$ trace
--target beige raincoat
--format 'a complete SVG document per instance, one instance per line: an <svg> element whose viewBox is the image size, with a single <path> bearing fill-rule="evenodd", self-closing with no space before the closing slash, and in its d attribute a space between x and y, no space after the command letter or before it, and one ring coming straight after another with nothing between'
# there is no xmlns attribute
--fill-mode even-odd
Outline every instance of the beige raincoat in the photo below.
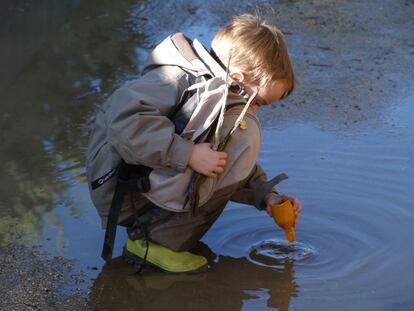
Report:
<svg viewBox="0 0 414 311"><path fill-rule="evenodd" d="M198 57L191 60L185 57L186 51L176 46L170 36L154 49L147 60L141 77L124 85L111 95L98 112L92 131L87 153L87 177L92 199L102 220L102 226L105 227L116 182L113 172L123 158L129 164L145 165L154 169L150 176L152 190L148 193L138 195L135 204L136 209L151 202L166 210L186 213L188 208L182 209L182 198L189 184L179 182L179 177L192 170L188 165L194 142L190 139L175 133L175 126L167 116L170 111L180 100L184 91L196 82L197 78L207 74L224 77L225 72L199 42L195 41L186 48L193 49ZM260 148L261 138L260 124L254 110L250 106L244 119L246 127L236 129L224 151L228 153L228 160L224 171L215 178L207 178L200 190L201 196L200 205L214 202L214 193L226 191L233 201L254 205L254 200L243 195L243 189L257 187L267 179L265 173L256 162ZM240 95L229 93L228 103L242 103L230 109L225 113L221 137L231 128L246 102ZM132 209L126 204L122 210L119 222L122 223L132 215ZM160 176L170 176L172 182L161 183L162 190L156 186ZM102 185L93 190L91 186L92 181L98 181Z"/></svg>

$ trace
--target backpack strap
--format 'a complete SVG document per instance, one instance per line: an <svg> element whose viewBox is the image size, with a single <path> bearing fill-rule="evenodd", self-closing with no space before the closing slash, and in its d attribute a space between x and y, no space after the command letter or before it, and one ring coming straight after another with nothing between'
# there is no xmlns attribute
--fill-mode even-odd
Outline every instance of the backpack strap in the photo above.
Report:
<svg viewBox="0 0 414 311"><path fill-rule="evenodd" d="M111 204L108 216L103 247L101 257L106 261L112 258L112 256L118 221L122 207L124 197L126 193L138 192L139 193L148 192L150 189L150 183L148 177L152 169L142 165L131 165L122 160L117 171L117 178L118 178Z"/></svg>
<svg viewBox="0 0 414 311"><path fill-rule="evenodd" d="M222 62L218 63L215 57L215 53L211 55L204 46L196 39L193 41L187 37L182 33L179 32L171 36L171 40L179 52L187 61L191 63L196 67L201 68L205 68L198 77L202 76L207 80L215 76L219 76L225 74L225 67L223 67ZM202 58L209 58L213 61L208 64Z"/></svg>
<svg viewBox="0 0 414 311"><path fill-rule="evenodd" d="M198 83L202 81L207 81L213 77L212 73L206 69L206 71L194 77L195 81L189 88L185 89L181 95L180 100L176 104L170 111L167 116L170 120L174 123L177 134L181 134L184 128L190 119L191 115L195 108L195 105L190 103L190 99L196 94L196 90L191 88L191 86ZM171 36L171 40L179 52L187 61L196 65L196 63L203 63L193 47L193 41L184 35L183 33L179 32Z"/></svg>
<svg viewBox="0 0 414 311"><path fill-rule="evenodd" d="M187 61L192 62L197 59L199 58L195 53L192 47L191 48L192 40L187 37L182 33L177 33L173 35L172 34L171 39L172 41L180 53Z"/></svg>

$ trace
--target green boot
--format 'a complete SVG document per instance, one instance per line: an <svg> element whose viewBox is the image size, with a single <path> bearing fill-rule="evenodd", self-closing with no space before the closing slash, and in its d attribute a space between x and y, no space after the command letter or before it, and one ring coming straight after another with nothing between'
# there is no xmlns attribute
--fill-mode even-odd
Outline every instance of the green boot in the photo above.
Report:
<svg viewBox="0 0 414 311"><path fill-rule="evenodd" d="M205 257L192 254L186 251L182 252L176 252L165 247L149 241L149 247L146 261L151 264L165 271L175 273L180 273L197 272L206 270L208 262ZM143 240L137 240L133 241L128 238L123 253L123 257L128 263L137 264L142 264L146 250L146 242Z"/></svg>

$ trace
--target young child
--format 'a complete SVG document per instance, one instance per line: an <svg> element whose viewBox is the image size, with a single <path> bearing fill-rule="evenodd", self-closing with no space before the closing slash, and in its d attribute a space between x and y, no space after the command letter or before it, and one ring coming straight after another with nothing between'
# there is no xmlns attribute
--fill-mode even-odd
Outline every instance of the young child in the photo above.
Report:
<svg viewBox="0 0 414 311"><path fill-rule="evenodd" d="M113 241L117 224L127 227L129 237L123 255L127 261L135 263L147 262L166 271L178 273L202 270L208 265L205 258L189 252L208 230L219 216L229 200L252 205L260 210L269 209L270 205L290 200L298 217L302 209L300 201L293 197L279 194L273 189L266 193L255 190L264 189L267 179L266 174L256 162L261 142L261 129L256 114L256 109L286 97L294 90L295 78L282 33L274 26L266 23L253 15L245 14L235 18L217 33L212 43L212 49L209 53L197 40L192 41L179 34L170 36L154 49L146 63L141 77L121 87L107 101L97 116L90 140L87 157L87 175L92 198L102 220L102 226L107 228L106 247L112 252ZM178 118L174 119L172 111L186 111L186 105L178 110L177 105L184 102L195 92L188 87L212 78L231 79L232 85L226 94L226 109L220 133L221 142L230 130L235 127L230 140L219 150L213 147L208 132L202 141L196 142L188 138L193 132L182 131ZM186 206L184 198L194 183L185 178L192 174L200 175L205 179L195 191L199 200L193 215ZM124 174L137 176L131 188L123 178ZM120 191L120 184L132 191ZM118 203L120 211L111 211Z"/></svg>

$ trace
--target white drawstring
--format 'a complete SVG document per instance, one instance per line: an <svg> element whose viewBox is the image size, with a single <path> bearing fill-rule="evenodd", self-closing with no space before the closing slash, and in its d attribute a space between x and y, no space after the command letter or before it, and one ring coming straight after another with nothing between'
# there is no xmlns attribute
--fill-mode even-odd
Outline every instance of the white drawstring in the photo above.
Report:
<svg viewBox="0 0 414 311"><path fill-rule="evenodd" d="M236 120L234 125L231 131L230 130L230 134L231 136L240 124L246 113L250 105L256 97L259 91L259 88L257 88L257 89L252 95L247 102L239 116Z"/></svg>
<svg viewBox="0 0 414 311"><path fill-rule="evenodd" d="M231 59L231 52L229 57L226 69L226 73L224 91L223 96L220 102L221 102L221 108L219 116L218 123L215 130L213 149L213 150L217 150L218 147L220 143L220 133L222 125L224 121L224 116L226 109L227 103L227 99L230 86L229 80L229 71Z"/></svg>

